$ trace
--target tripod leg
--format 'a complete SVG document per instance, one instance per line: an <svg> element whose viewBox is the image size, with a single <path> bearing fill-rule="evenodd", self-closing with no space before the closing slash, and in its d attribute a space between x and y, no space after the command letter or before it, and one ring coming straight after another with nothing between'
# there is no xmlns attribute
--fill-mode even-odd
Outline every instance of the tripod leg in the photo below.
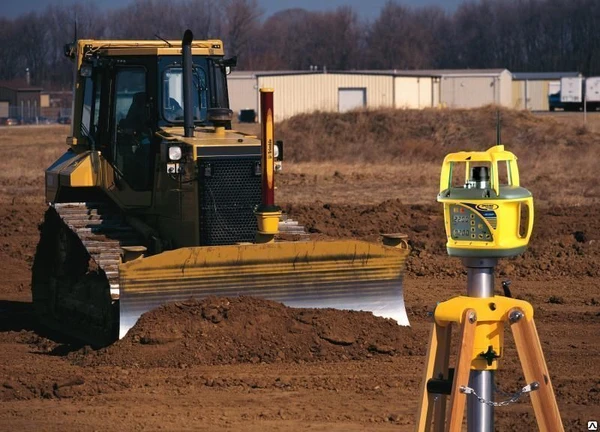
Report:
<svg viewBox="0 0 600 432"><path fill-rule="evenodd" d="M417 424L415 430L417 432L425 432L430 430L431 418L433 411L433 400L427 389L427 382L435 375L435 364L439 353L438 348L438 343L440 328L434 321L432 326L428 343L428 349L426 357L426 366L421 387L421 399L419 405Z"/></svg>
<svg viewBox="0 0 600 432"><path fill-rule="evenodd" d="M530 393L533 407L540 431L562 432L564 430L547 368L538 334L533 319L528 319L520 309L512 309L509 313L509 318L518 354L527 383L538 381L539 389Z"/></svg>
<svg viewBox="0 0 600 432"><path fill-rule="evenodd" d="M434 370L434 374L441 375L444 379L448 379L449 373L449 356L450 350L452 326L450 322L446 327L438 327L438 341L439 347ZM434 405L434 432L444 432L445 425L446 409L447 398L445 394L440 396Z"/></svg>
<svg viewBox="0 0 600 432"><path fill-rule="evenodd" d="M474 346L474 339L477 322L476 312L472 309L468 309L463 312L461 339L461 343L459 349L457 364L455 371L450 400L450 416L445 427L447 432L460 432L462 425L464 415L466 400L466 395L460 391L460 387L464 385L468 385Z"/></svg>

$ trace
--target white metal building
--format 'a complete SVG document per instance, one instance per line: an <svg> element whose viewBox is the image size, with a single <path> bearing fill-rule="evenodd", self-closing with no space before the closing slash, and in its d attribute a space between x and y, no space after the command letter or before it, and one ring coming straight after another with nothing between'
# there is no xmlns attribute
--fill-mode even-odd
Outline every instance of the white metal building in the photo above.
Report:
<svg viewBox="0 0 600 432"><path fill-rule="evenodd" d="M317 71L300 71L296 72L234 72L229 75L228 82L231 109L238 115L241 110L252 109L259 113L259 88L274 88L274 108L276 122L297 114L317 111L344 112L352 109L389 107L418 109L439 105L439 78L424 75L408 76L396 71L327 72Z"/></svg>
<svg viewBox="0 0 600 432"><path fill-rule="evenodd" d="M228 88L230 103L230 107L235 113L239 113L243 109L257 109L257 95L258 87L256 75L256 72L233 72L228 75Z"/></svg>
<svg viewBox="0 0 600 432"><path fill-rule="evenodd" d="M231 109L236 113L244 109L253 109L259 112L259 88L274 88L274 104L275 120L279 121L301 113L309 113L315 111L323 111L342 112L358 108L370 107L374 108L394 106L394 82L392 74L375 73L371 74L342 72L326 73L318 71L297 72L234 72L229 75L228 83Z"/></svg>
<svg viewBox="0 0 600 432"><path fill-rule="evenodd" d="M478 70L372 71L340 72L309 71L273 72L234 72L229 75L229 91L231 108L236 114L245 109L254 109L259 115L259 88L274 88L274 102L275 120L280 121L297 114L318 111L343 112L353 109L391 107L396 108L419 109L433 107L471 108L491 104L510 106L512 101L511 73L504 69L495 70Z"/></svg>
<svg viewBox="0 0 600 432"><path fill-rule="evenodd" d="M239 115L240 111L245 110L254 110L258 115L259 111L259 89L266 86L260 83L260 77L272 75L291 76L301 76L307 74L313 74L316 72L294 71L287 72L283 71L279 72L265 71L235 71L228 75L228 87L230 103L230 107L233 111L235 115ZM275 111L277 116L278 107L275 104ZM278 98L278 92L275 91L274 97ZM277 98L273 103L277 104Z"/></svg>
<svg viewBox="0 0 600 432"><path fill-rule="evenodd" d="M302 113L307 113L315 111L344 112L352 109L368 107L373 108L388 107L393 106L394 98L392 77L384 75L370 75L350 73L313 73L299 75L283 74L258 76L258 87L274 88L274 102L275 120L281 120Z"/></svg>
<svg viewBox="0 0 600 432"><path fill-rule="evenodd" d="M411 76L402 75L404 76L394 76L395 100L394 106L397 108L418 109L436 107L440 106L440 89L439 84L440 78L436 76L425 75Z"/></svg>

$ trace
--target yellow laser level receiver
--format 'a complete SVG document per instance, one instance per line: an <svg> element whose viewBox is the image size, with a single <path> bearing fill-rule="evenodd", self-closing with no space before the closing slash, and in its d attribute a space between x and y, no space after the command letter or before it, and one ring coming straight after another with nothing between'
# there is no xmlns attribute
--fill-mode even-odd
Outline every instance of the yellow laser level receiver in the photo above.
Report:
<svg viewBox="0 0 600 432"><path fill-rule="evenodd" d="M443 203L448 252L449 256L498 258L518 255L526 249L533 227L534 214L532 193L520 186L516 155L505 150L503 145L497 145L484 152L461 152L449 154L445 157L441 171L440 188L437 201Z"/></svg>

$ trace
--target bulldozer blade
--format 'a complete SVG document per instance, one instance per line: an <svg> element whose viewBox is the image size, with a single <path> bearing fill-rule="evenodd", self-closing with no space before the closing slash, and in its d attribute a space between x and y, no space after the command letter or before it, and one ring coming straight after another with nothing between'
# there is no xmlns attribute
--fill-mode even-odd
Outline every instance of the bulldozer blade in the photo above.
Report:
<svg viewBox="0 0 600 432"><path fill-rule="evenodd" d="M253 296L280 302L291 307L314 308L328 308L369 311L375 315L396 320L399 325L409 326L403 298L402 277L408 250L359 241L322 241L318 242L288 242L223 246L182 248L120 264L120 339L132 327L143 313L166 303L210 296Z"/></svg>

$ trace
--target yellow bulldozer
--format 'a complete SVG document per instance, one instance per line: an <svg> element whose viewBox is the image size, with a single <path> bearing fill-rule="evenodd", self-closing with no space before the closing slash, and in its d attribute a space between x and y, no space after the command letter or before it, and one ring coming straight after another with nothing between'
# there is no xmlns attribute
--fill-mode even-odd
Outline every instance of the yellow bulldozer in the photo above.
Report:
<svg viewBox="0 0 600 432"><path fill-rule="evenodd" d="M401 239L387 238L391 245L356 241L311 241L309 235L286 240L278 234L280 212L272 201L274 165L277 149L273 140L272 96L264 99L261 139L231 129L232 112L229 108L227 74L237 60L225 57L221 40L195 40L188 29L181 41L79 40L65 47L65 53L74 63L74 97L71 135L67 138L68 150L45 171L46 199L50 206L45 214L32 271L32 294L35 311L41 324L99 347L123 337L141 314L164 303L208 296L256 296L281 302L292 307L326 307L370 311L408 326L403 297L402 274L408 251Z"/></svg>

